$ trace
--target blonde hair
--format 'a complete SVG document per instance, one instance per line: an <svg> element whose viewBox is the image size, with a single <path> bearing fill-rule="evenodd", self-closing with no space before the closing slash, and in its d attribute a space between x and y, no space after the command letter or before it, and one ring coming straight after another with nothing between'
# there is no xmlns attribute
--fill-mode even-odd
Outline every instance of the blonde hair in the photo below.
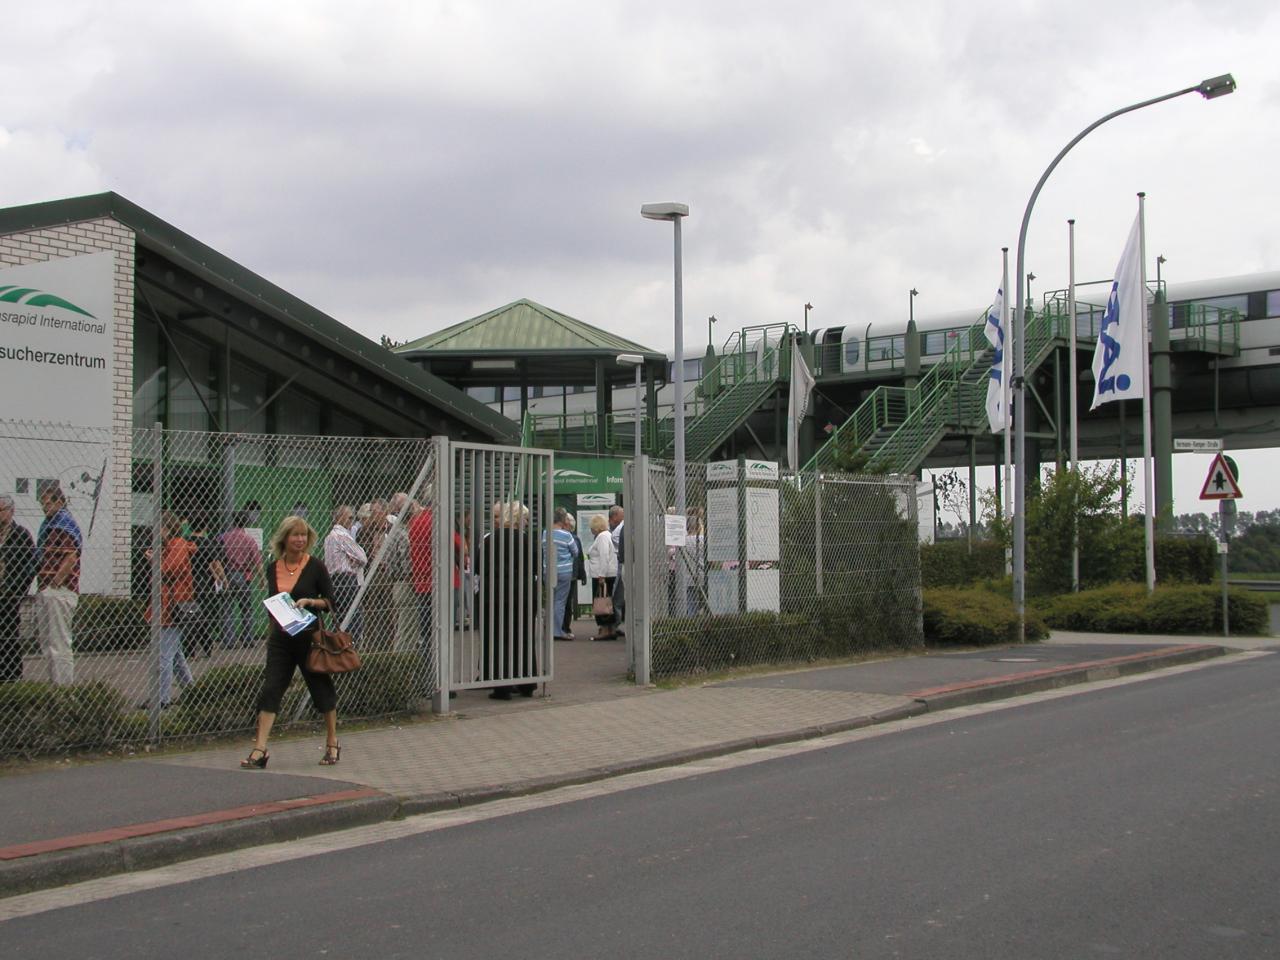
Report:
<svg viewBox="0 0 1280 960"><path fill-rule="evenodd" d="M307 541L304 552L309 554L315 545L317 538L316 532L304 518L295 515L291 515L284 518L277 527L271 538L270 544L274 556L278 559L284 555L288 536L300 525L307 531Z"/></svg>
<svg viewBox="0 0 1280 960"><path fill-rule="evenodd" d="M519 529L528 523L529 511L518 499L496 505L500 509L501 525L505 528Z"/></svg>
<svg viewBox="0 0 1280 960"><path fill-rule="evenodd" d="M593 534L598 535L606 530L608 525L604 514L594 514L589 521L589 526L590 530Z"/></svg>

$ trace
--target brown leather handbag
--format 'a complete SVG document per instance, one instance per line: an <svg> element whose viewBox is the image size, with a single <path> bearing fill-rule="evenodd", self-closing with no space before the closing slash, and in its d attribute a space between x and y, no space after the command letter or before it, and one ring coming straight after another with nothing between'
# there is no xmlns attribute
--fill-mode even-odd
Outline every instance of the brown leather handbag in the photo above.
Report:
<svg viewBox="0 0 1280 960"><path fill-rule="evenodd" d="M323 618L318 617L319 628L311 634L311 646L307 655L307 670L314 673L331 674L347 673L359 669L362 663L350 634L341 630L329 630L325 628Z"/></svg>

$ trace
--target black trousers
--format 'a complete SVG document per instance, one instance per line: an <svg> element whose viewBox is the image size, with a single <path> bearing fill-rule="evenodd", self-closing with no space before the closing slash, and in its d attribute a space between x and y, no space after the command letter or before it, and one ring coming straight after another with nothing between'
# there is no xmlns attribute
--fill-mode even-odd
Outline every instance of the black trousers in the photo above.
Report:
<svg viewBox="0 0 1280 960"><path fill-rule="evenodd" d="M330 675L314 673L305 668L307 654L310 649L312 630L307 630L292 638L273 626L267 641L267 655L262 684L256 705L257 711L278 714L283 696L293 678L294 670L300 670L316 709L323 714L337 708L337 689Z"/></svg>

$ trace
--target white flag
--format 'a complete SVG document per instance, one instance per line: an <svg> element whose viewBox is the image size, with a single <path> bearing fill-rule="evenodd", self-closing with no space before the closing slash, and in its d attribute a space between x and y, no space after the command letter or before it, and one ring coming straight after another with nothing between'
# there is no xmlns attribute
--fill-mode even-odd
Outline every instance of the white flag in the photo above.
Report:
<svg viewBox="0 0 1280 960"><path fill-rule="evenodd" d="M1003 324L1004 306L1004 289L998 289L996 297L988 312L984 329L985 336L995 350L994 358L990 368L986 401L986 409L992 434L1004 431L1008 423L1007 412L1004 407L1004 393L1003 388L1005 349L1005 332Z"/></svg>
<svg viewBox="0 0 1280 960"><path fill-rule="evenodd" d="M1143 366L1147 361L1145 320L1146 294L1142 281L1140 219L1136 217L1118 266L1108 302L1102 321L1092 366L1095 383L1095 392L1091 410L1110 400L1144 398L1145 379Z"/></svg>
<svg viewBox="0 0 1280 960"><path fill-rule="evenodd" d="M792 353L787 436L787 446L788 464L791 470L799 470L801 465L799 461L799 425L807 413L815 380L806 363L800 347L800 341L798 337L792 343Z"/></svg>

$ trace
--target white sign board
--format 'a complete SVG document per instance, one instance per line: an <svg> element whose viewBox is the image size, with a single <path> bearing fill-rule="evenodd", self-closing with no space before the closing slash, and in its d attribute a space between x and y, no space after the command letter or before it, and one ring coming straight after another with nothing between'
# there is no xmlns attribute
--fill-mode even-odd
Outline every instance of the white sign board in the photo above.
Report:
<svg viewBox="0 0 1280 960"><path fill-rule="evenodd" d="M1221 439L1186 439L1174 438L1173 443L1173 450L1178 451L1203 452L1213 453L1223 451L1225 442Z"/></svg>
<svg viewBox="0 0 1280 960"><path fill-rule="evenodd" d="M746 507L747 561L776 561L780 560L779 535L779 496L776 488L748 488L745 492Z"/></svg>
<svg viewBox="0 0 1280 960"><path fill-rule="evenodd" d="M80 593L104 593L112 591L112 527L117 498L111 486L114 351L114 254L104 252L0 269L0 414L6 419L33 423L30 434L8 438L0 448L0 488L16 498L16 519L35 536L44 517L36 498L43 486L55 480L67 499L67 508L82 533ZM128 510L128 491L119 506Z"/></svg>
<svg viewBox="0 0 1280 960"><path fill-rule="evenodd" d="M664 532L664 542L667 547L684 547L687 540L687 517L680 515L669 514L664 516L665 523Z"/></svg>
<svg viewBox="0 0 1280 960"><path fill-rule="evenodd" d="M114 253L106 252L0 269L0 409L6 419L74 424L81 426L111 428L113 414L112 393L114 314Z"/></svg>
<svg viewBox="0 0 1280 960"><path fill-rule="evenodd" d="M708 559L717 562L735 561L739 559L738 536L738 488L723 488L707 490L707 541Z"/></svg>
<svg viewBox="0 0 1280 960"><path fill-rule="evenodd" d="M780 475L778 463L773 461L747 460L743 461L744 474L740 477L737 460L711 462L707 463L707 481L732 481L740 479L751 481L777 481Z"/></svg>

